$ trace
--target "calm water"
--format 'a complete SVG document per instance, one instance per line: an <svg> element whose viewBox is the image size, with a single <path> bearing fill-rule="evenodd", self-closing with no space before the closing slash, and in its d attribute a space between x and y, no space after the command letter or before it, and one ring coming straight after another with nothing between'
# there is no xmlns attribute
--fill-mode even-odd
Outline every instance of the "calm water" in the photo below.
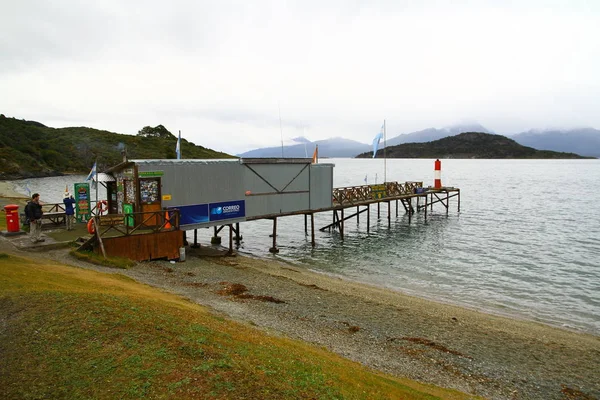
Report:
<svg viewBox="0 0 600 400"><path fill-rule="evenodd" d="M461 209L458 213L456 198L451 199L449 215L439 203L425 222L423 213L416 214L410 225L401 205L397 219L393 204L391 228L387 223L387 206L381 205L381 220L377 221L376 206L372 206L370 233L366 229L366 214L361 214L359 224L354 218L345 222L345 240L341 241L338 232L316 232L317 246L313 249L304 233L304 217L286 217L278 220L278 255L270 255L272 221L258 221L240 224L244 239L240 251L261 257L281 259L318 271L438 300L526 318L600 334L600 214L597 209L599 196L600 160L442 160L442 184L461 188ZM433 160L394 159L385 161L378 159L333 159L320 161L334 163L334 187L364 184L365 174L369 183L382 182L385 174L388 181L423 181L426 186L433 183ZM66 184L83 181L84 176L27 180L30 190L40 192L45 201L60 201ZM331 212L315 215L316 229L331 223ZM198 231L200 243L208 243L213 229L203 229ZM18 181L22 192L24 182ZM228 233L223 232L225 244ZM101 190L98 197L105 198Z"/></svg>

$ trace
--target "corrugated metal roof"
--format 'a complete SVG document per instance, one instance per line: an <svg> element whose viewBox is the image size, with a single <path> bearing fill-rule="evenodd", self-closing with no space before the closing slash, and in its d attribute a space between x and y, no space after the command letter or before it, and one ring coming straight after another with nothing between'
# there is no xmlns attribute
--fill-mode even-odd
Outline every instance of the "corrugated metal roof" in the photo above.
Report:
<svg viewBox="0 0 600 400"><path fill-rule="evenodd" d="M102 173L97 173L93 180L97 182L113 182L117 180L112 175L105 173L104 173L100 172Z"/></svg>

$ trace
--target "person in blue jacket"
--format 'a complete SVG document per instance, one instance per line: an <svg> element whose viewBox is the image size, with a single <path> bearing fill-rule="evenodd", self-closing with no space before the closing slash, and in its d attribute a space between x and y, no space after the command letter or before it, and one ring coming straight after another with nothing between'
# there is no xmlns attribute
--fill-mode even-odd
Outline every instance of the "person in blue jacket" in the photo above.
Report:
<svg viewBox="0 0 600 400"><path fill-rule="evenodd" d="M75 228L73 227L75 216L75 212L74 207L75 201L72 194L66 192L63 201L65 210L65 214L66 228L69 232Z"/></svg>

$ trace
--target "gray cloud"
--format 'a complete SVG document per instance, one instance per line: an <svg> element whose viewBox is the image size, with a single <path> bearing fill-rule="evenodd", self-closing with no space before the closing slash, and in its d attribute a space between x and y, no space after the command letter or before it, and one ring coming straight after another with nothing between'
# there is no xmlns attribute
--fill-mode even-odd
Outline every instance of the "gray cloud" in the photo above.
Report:
<svg viewBox="0 0 600 400"><path fill-rule="evenodd" d="M600 91L600 6L591 2L527 1L514 4L492 1L463 2L427 1L416 4L400 1L301 1L295 2L177 1L173 2L108 0L94 4L64 0L59 2L27 1L6 3L0 16L3 34L0 38L0 112L17 118L36 119L53 126L83 125L133 134L144 126L162 124L172 131L182 130L188 140L231 153L278 143L282 135L289 138L305 134L312 140L341 136L367 143L375 136L384 117L388 122L388 133L393 135L431 127L442 127L463 119L476 120L496 132L507 133L549 126L600 126L598 110Z"/></svg>

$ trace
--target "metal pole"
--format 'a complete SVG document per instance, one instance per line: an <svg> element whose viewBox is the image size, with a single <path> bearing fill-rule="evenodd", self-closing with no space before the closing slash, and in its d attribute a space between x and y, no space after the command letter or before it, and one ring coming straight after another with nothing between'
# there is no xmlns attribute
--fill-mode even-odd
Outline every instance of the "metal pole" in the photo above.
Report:
<svg viewBox="0 0 600 400"><path fill-rule="evenodd" d="M387 182L386 169L387 160L386 159L386 122L384 118L384 181L383 183Z"/></svg>

